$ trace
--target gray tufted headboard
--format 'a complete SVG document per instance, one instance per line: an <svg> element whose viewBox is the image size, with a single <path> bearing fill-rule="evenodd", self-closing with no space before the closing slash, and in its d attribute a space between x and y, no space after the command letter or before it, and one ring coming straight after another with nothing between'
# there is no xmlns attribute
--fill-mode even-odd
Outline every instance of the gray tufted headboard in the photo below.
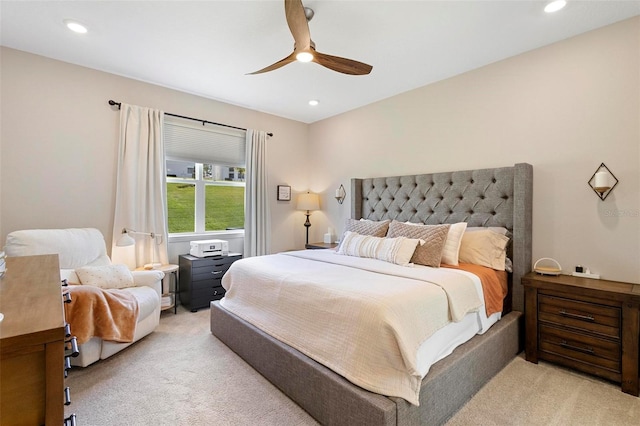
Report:
<svg viewBox="0 0 640 426"><path fill-rule="evenodd" d="M466 222L471 226L498 226L507 228L512 234L512 241L507 254L513 260L512 287L512 306L514 310L523 311L523 290L519 279L531 269L532 195L533 170L531 164L519 163L512 167L486 169L403 176L357 179L351 180L351 192L352 196L351 217L357 219L363 218L373 220L391 219L429 224ZM509 300L505 300L505 306L509 311Z"/></svg>

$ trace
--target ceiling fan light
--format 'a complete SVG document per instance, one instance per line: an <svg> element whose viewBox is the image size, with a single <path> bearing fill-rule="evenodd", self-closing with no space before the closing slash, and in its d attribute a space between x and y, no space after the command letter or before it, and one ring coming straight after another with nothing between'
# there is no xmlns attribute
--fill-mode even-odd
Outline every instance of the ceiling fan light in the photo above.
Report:
<svg viewBox="0 0 640 426"><path fill-rule="evenodd" d="M304 51L303 52L299 52L296 56L296 59L300 62L308 62L312 61L314 57L313 56L310 52Z"/></svg>
<svg viewBox="0 0 640 426"><path fill-rule="evenodd" d="M551 13L556 12L560 10L565 7L567 3L566 0L557 0L549 2L545 7L544 10L547 13Z"/></svg>

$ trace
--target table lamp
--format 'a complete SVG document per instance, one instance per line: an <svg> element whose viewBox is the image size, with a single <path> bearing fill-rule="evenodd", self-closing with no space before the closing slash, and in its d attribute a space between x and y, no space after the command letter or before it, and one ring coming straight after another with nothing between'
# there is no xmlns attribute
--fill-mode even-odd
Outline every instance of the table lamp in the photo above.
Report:
<svg viewBox="0 0 640 426"><path fill-rule="evenodd" d="M296 209L306 211L306 222L303 224L306 228L306 241L305 248L309 243L309 228L311 225L309 218L312 210L319 210L319 199L318 195L307 192L307 193L298 195L297 205Z"/></svg>

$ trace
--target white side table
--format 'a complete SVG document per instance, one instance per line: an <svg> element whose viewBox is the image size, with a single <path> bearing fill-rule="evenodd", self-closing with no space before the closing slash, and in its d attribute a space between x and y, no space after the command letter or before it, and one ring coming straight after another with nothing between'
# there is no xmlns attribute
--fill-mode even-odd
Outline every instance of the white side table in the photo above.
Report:
<svg viewBox="0 0 640 426"><path fill-rule="evenodd" d="M167 292L164 292L164 285L162 285L162 297L170 296L171 300L170 304L166 305L166 304L161 305L161 309L162 311L174 308L174 314L177 314L177 307L178 303L177 299L179 292L179 282L177 274L179 269L179 265L175 264L163 264L165 265L156 266L153 270L161 271L165 273L165 276L169 276L169 280L168 285ZM143 266L135 269L138 270L146 270ZM171 285L172 283L173 280L173 286Z"/></svg>

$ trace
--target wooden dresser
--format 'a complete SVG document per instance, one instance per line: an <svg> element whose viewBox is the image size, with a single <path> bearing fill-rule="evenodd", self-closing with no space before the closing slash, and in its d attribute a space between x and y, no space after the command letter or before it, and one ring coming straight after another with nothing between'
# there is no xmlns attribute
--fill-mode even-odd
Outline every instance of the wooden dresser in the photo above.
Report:
<svg viewBox="0 0 640 426"><path fill-rule="evenodd" d="M0 425L64 425L65 395L68 401L68 390L64 389L65 362L65 322L58 259L57 254L6 258L7 272L0 282L0 311L5 317L0 323Z"/></svg>
<svg viewBox="0 0 640 426"><path fill-rule="evenodd" d="M636 284L576 277L567 275L547 276L530 273L521 279L525 289L526 360L537 363L539 359L559 364L613 381L621 384L622 391L635 396L639 396L640 292L640 284Z"/></svg>

